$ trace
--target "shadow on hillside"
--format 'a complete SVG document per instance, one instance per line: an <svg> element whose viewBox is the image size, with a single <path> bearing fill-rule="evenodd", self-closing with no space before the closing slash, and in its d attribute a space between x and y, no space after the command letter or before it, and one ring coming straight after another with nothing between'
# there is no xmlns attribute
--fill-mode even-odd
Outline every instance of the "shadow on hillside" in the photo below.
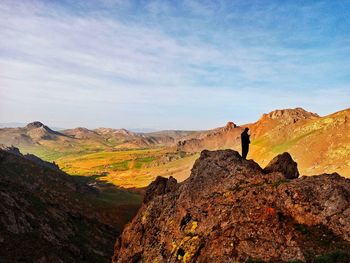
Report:
<svg viewBox="0 0 350 263"><path fill-rule="evenodd" d="M71 177L77 185L78 191L82 198L86 199L98 212L106 215L106 218L110 218L108 223L119 230L135 216L142 202L143 195L137 192L119 187L111 183L110 183L100 179L106 175L99 175L87 176L75 175Z"/></svg>

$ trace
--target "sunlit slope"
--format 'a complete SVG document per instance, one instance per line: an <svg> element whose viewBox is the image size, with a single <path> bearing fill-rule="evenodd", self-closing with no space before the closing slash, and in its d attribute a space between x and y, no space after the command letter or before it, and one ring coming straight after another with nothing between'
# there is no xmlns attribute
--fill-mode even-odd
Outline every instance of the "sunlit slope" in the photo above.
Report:
<svg viewBox="0 0 350 263"><path fill-rule="evenodd" d="M162 131L154 133L136 133L123 129L100 128L91 130L81 127L73 129L65 130L58 132L51 129L47 126L40 122L33 122L24 127L14 128L6 128L0 129L0 143L8 146L12 145L19 148L24 153L32 153L46 160L53 161L61 157L78 154L82 155L95 152L147 148L162 147L174 145L178 140L193 133L192 131Z"/></svg>
<svg viewBox="0 0 350 263"><path fill-rule="evenodd" d="M345 176L350 177L350 134L349 130L350 108L324 117L321 117L314 113L306 111L301 108L276 110L264 115L255 123L238 126L227 125L226 127L218 128L180 142L176 149L188 152L197 153L205 149L213 150L224 149L228 148L241 151L240 134L245 127L249 127L251 136L251 145L248 158L253 159L263 167L274 157L278 154L288 151L298 163L301 174L306 175L310 175L328 172L328 173L337 172Z"/></svg>
<svg viewBox="0 0 350 263"><path fill-rule="evenodd" d="M263 166L266 165L269 159L277 154L287 151L291 153L293 157L298 163L301 174L310 175L327 172L337 172L345 176L350 177L350 109L348 109L323 117L310 116L310 117L301 119L295 122L287 123L276 122L275 120L266 118L257 122L251 126L252 132L252 143L251 152L248 157L253 158Z"/></svg>
<svg viewBox="0 0 350 263"><path fill-rule="evenodd" d="M130 150L107 152L101 152L83 155L77 154L60 158L56 160L59 166L66 172L72 175L81 175L86 176L99 175L101 180L105 180L119 186L128 188L139 187L145 187L159 175L167 177L172 176L181 181L188 177L191 168L197 156L196 154L185 154L181 152L173 152L166 148L148 149Z"/></svg>
<svg viewBox="0 0 350 263"><path fill-rule="evenodd" d="M39 123L29 124L26 128L12 129L2 129L0 133L0 143L10 139L10 143L20 142L22 151L36 154L45 159L57 162L63 170L70 174L87 176L98 175L102 179L124 187L143 187L150 183L156 176L161 175L166 177L173 176L181 181L189 176L192 165L201 150L233 149L241 152L240 135L245 127L249 127L252 142L248 158L253 159L263 167L276 155L286 151L290 152L298 163L301 174L308 175L337 172L350 178L350 135L349 130L350 109L345 110L323 117L300 108L290 109L276 110L262 116L257 122L240 126L236 126L233 122L229 122L226 126L206 131L195 132L179 131L167 131L145 134L136 134L129 131L104 128L92 130L78 128L58 133Z"/></svg>

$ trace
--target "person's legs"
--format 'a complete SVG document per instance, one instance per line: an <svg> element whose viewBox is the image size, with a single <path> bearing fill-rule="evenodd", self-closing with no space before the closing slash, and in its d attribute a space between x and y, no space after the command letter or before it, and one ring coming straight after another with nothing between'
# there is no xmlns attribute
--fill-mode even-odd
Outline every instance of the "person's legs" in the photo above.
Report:
<svg viewBox="0 0 350 263"><path fill-rule="evenodd" d="M245 159L246 159L248 152L249 148L247 146L243 145L242 148L242 158Z"/></svg>

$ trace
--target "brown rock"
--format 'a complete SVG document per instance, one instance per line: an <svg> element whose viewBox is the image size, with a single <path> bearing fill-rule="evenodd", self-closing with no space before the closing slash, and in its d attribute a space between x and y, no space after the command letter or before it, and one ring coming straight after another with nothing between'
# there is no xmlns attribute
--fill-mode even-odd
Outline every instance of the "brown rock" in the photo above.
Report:
<svg viewBox="0 0 350 263"><path fill-rule="evenodd" d="M143 202L146 203L150 201L157 196L165 194L174 190L177 188L177 183L176 179L170 176L170 179L166 178L159 176L158 176L155 181L152 182L148 187L145 194Z"/></svg>
<svg viewBox="0 0 350 263"><path fill-rule="evenodd" d="M285 171L290 172L289 169L268 172L261 169L255 162L242 159L237 152L230 150L213 151L204 151L194 165L191 175L186 181L167 191L168 180L159 178L149 187L147 202L143 204L137 215L126 228L116 244L113 262L245 262L249 260L262 260L268 262L286 262L294 260L313 262L318 255L340 253L345 258L349 256L350 246L350 180L335 174L299 178L291 181L286 179ZM151 187L157 193L152 196Z"/></svg>
<svg viewBox="0 0 350 263"><path fill-rule="evenodd" d="M299 173L296 162L294 162L291 156L288 152L279 155L272 159L268 165L264 168L264 172L268 173L275 172L280 172L288 179L294 179L299 177Z"/></svg>

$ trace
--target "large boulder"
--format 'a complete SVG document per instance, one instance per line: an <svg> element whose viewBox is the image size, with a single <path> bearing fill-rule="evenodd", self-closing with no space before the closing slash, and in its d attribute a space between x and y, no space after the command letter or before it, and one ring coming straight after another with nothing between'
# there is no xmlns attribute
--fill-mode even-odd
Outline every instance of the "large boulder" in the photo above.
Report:
<svg viewBox="0 0 350 263"><path fill-rule="evenodd" d="M285 152L281 154L272 159L268 165L263 170L267 173L277 172L281 172L287 179L295 179L299 177L299 172L297 167L297 163L293 160L291 156L288 152Z"/></svg>
<svg viewBox="0 0 350 263"><path fill-rule="evenodd" d="M288 181L285 172L289 173L291 169L281 169L263 170L254 161L242 159L238 152L229 150L203 151L200 157L195 163L190 177L182 183L167 187L169 180L159 178L149 188L147 201L142 206L137 215L126 228L116 243L113 262L244 262L248 261L285 262L296 260L314 262L319 256L345 258L350 256L350 180L335 174L326 174L313 177L303 177ZM291 160L284 155L279 160L286 158L288 164ZM152 195L150 189L154 189L156 194Z"/></svg>

